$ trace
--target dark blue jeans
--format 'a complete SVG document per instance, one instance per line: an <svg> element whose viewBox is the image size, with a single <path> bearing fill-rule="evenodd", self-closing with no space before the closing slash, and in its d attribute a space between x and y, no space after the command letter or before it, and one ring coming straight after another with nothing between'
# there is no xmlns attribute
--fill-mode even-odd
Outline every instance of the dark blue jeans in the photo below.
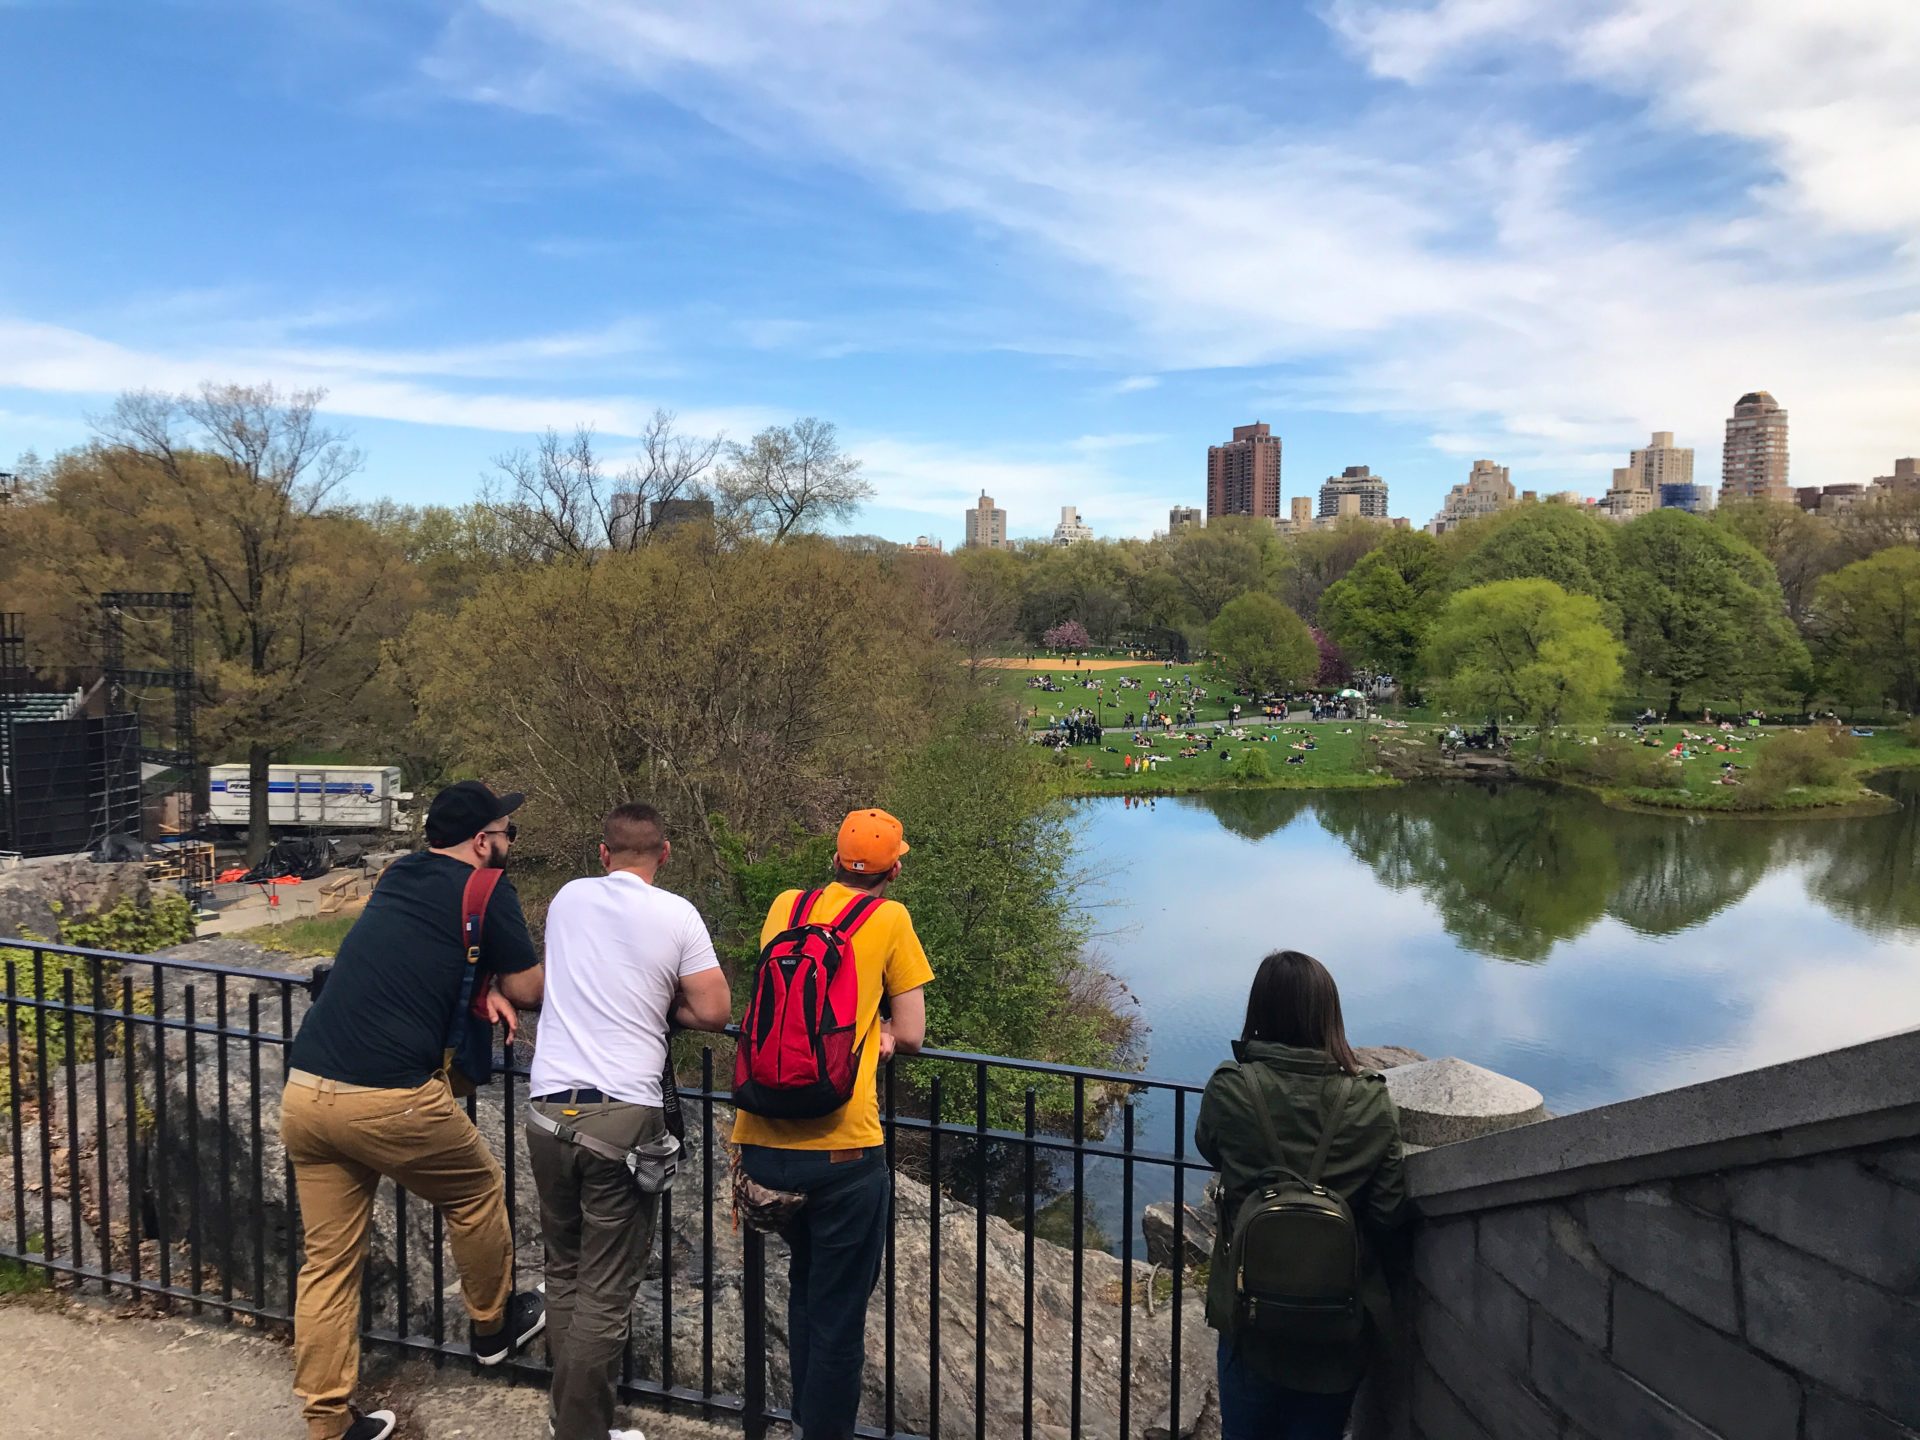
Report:
<svg viewBox="0 0 1920 1440"><path fill-rule="evenodd" d="M794 1421L806 1440L852 1440L862 1386L867 1305L880 1274L893 1190L883 1147L868 1148L857 1158L833 1163L833 1152L782 1149L748 1145L740 1152L748 1174L761 1185L808 1195L786 1237L791 1253L788 1326Z"/></svg>
<svg viewBox="0 0 1920 1440"><path fill-rule="evenodd" d="M1357 1390L1323 1394L1288 1389L1264 1378L1236 1353L1229 1337L1221 1336L1218 1357L1221 1440L1342 1440Z"/></svg>

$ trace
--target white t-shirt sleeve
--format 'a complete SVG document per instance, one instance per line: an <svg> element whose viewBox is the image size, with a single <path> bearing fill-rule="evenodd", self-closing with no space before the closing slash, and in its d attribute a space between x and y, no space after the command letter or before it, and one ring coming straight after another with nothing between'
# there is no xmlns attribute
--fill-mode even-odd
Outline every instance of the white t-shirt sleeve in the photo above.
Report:
<svg viewBox="0 0 1920 1440"><path fill-rule="evenodd" d="M709 934L696 909L689 903L685 909L678 974L682 978L718 967L719 963Z"/></svg>

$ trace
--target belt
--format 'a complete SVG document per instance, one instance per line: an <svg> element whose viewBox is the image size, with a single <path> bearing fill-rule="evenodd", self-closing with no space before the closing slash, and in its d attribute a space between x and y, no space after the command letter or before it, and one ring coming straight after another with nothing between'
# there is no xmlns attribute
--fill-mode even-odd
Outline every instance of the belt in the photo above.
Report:
<svg viewBox="0 0 1920 1440"><path fill-rule="evenodd" d="M616 1098L607 1095L595 1088L580 1088L554 1092L543 1095L530 1097L534 1103L569 1104L597 1104L613 1102Z"/></svg>
<svg viewBox="0 0 1920 1440"><path fill-rule="evenodd" d="M395 1087L368 1086L339 1081L297 1068L289 1070L286 1083L325 1092L354 1093L391 1090Z"/></svg>

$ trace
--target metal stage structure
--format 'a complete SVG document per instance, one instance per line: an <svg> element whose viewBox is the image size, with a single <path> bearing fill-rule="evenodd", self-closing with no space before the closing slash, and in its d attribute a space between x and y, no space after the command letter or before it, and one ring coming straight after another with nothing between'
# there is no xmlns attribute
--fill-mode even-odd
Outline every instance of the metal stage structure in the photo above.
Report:
<svg viewBox="0 0 1920 1440"><path fill-rule="evenodd" d="M195 707L197 680L194 663L193 598L190 592L120 592L106 592L100 600L103 668L111 714L131 717L135 724L139 762L175 770L181 777L172 789L183 797L177 828L190 832L198 818L199 764L195 739ZM128 663L126 623L131 618L163 620L168 626L165 668L144 668ZM136 699L147 690L169 691L172 697L171 725L164 738L170 743L147 743L163 737L150 734Z"/></svg>

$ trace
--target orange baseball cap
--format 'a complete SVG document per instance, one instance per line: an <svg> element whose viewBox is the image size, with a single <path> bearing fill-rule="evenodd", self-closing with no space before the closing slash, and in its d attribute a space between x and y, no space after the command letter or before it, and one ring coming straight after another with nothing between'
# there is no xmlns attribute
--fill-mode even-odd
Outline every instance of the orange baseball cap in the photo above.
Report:
<svg viewBox="0 0 1920 1440"><path fill-rule="evenodd" d="M886 870L911 848L905 840L901 821L879 808L850 812L840 826L837 839L837 854L840 865L847 870L860 873L875 873Z"/></svg>

